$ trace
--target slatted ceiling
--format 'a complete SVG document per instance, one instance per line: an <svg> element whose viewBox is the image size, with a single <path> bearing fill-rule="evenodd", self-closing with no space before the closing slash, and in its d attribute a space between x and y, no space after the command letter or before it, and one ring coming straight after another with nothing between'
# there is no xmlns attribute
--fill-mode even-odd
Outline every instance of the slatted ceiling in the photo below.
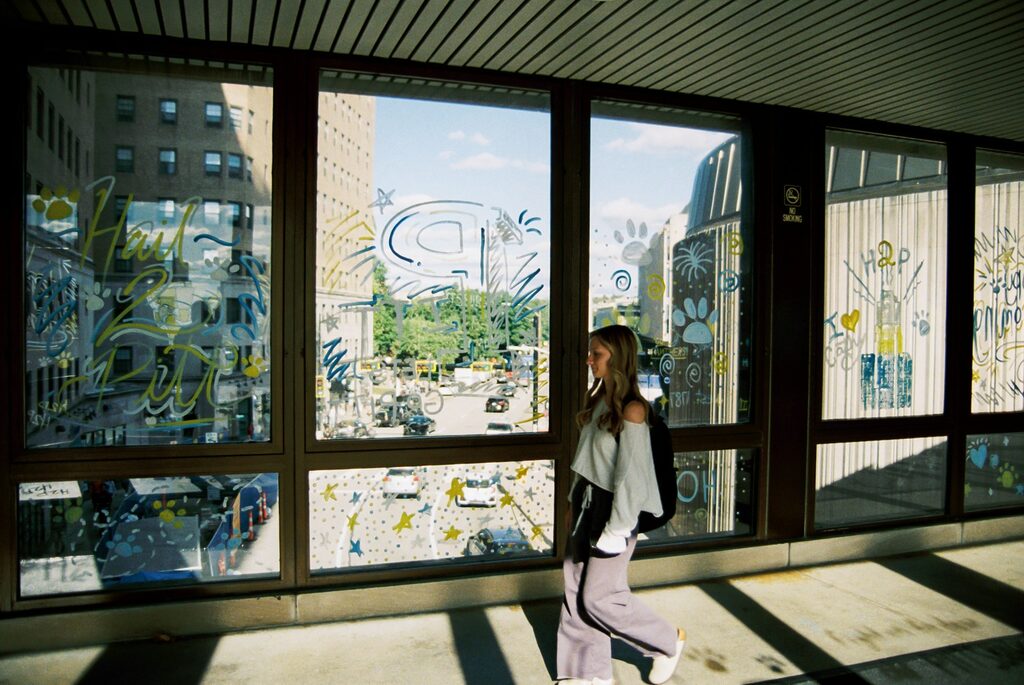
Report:
<svg viewBox="0 0 1024 685"><path fill-rule="evenodd" d="M454 66L468 66L477 54L492 40L496 40L501 29L518 8L516 3L506 3L500 2L492 6L485 22L480 25L476 31L455 50L448 63Z"/></svg>
<svg viewBox="0 0 1024 685"><path fill-rule="evenodd" d="M617 64L627 66L648 53L651 48L668 43L670 38L691 27L707 14L715 10L710 2L690 8L681 3L672 7L666 12L663 4L655 3L647 8L643 15L638 15L613 38L605 49L598 48L597 53L581 65L576 72L580 78L599 80L598 74L610 71L609 66Z"/></svg>
<svg viewBox="0 0 1024 685"><path fill-rule="evenodd" d="M705 2L555 0L68 0L10 0L3 8L21 21L177 37L218 40L390 58L613 83L796 107L887 121L1024 140L1024 90L1019 72L1024 64L1024 4L1018 0L967 2L960 0L709 0Z"/></svg>
<svg viewBox="0 0 1024 685"><path fill-rule="evenodd" d="M514 41L529 27L536 28L539 24L534 23L536 17L548 4L548 0L526 0L517 4L516 8L487 41L481 44L480 48L468 61L468 66L496 69L496 65L491 62L494 56L500 52L503 47Z"/></svg>
<svg viewBox="0 0 1024 685"><path fill-rule="evenodd" d="M372 55L387 58L392 56L395 49L410 26L417 21L420 14L424 9L426 4L425 0L404 0L391 15L391 22L384 33L380 36L372 49Z"/></svg>
<svg viewBox="0 0 1024 685"><path fill-rule="evenodd" d="M383 33L388 30L396 12L395 3L387 2L378 3L378 11L373 12L369 15L353 48L353 53L362 56L374 56L374 49Z"/></svg>
<svg viewBox="0 0 1024 685"><path fill-rule="evenodd" d="M452 55L481 25L490 15L497 5L493 2L474 2L468 3L464 13L451 29L443 35L429 56L428 61L439 63L448 63L451 59Z"/></svg>

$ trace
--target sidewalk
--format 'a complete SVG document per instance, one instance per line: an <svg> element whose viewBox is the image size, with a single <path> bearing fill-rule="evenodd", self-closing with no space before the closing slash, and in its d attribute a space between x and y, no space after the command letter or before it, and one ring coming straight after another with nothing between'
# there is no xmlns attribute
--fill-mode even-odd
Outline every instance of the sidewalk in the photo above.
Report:
<svg viewBox="0 0 1024 685"><path fill-rule="evenodd" d="M761 682L792 683L1024 683L1024 540L948 550L639 591L639 595L673 622L686 628L690 639L673 683L727 684ZM0 658L0 684L120 683L229 684L249 683L327 684L540 684L552 682L559 601L548 601L379 619L264 630L167 642L134 642ZM618 642L613 650L615 683L622 685L644 684L649 663Z"/></svg>

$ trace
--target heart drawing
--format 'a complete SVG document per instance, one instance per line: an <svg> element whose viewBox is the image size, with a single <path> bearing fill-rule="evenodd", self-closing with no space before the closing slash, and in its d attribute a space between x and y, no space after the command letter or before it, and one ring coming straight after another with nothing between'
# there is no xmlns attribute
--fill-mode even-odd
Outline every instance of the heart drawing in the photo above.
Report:
<svg viewBox="0 0 1024 685"><path fill-rule="evenodd" d="M840 318L841 325L850 332L854 332L860 318L860 313L859 309L855 309L847 314L842 314Z"/></svg>
<svg viewBox="0 0 1024 685"><path fill-rule="evenodd" d="M979 468L983 468L987 460L987 445L983 443L975 447L970 448L968 452L969 458L974 465Z"/></svg>

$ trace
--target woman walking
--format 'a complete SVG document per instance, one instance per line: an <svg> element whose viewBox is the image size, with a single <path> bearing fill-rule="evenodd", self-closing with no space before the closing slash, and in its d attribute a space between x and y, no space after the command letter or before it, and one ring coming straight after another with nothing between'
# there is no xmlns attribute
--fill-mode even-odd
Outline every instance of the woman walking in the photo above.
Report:
<svg viewBox="0 0 1024 685"><path fill-rule="evenodd" d="M557 670L560 683L612 683L611 640L612 634L654 659L648 681L662 684L673 675L685 642L685 631L673 627L630 593L626 567L636 545L638 516L642 510L659 516L662 510L653 464L647 417L649 406L640 393L637 377L637 339L629 327L613 325L591 332L587 360L594 379L576 423L581 429L580 442L571 468L575 479L571 491L571 532L564 567L565 591L557 639Z"/></svg>

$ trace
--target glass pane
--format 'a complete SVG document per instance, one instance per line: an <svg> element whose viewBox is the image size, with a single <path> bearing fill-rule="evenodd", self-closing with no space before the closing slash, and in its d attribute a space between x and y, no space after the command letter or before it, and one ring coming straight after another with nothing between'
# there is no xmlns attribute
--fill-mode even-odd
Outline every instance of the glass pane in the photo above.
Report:
<svg viewBox="0 0 1024 685"><path fill-rule="evenodd" d="M1019 506L1024 504L1024 433L1001 433L995 434L967 436L967 447L964 502L966 511L979 510L1008 506Z"/></svg>
<svg viewBox="0 0 1024 685"><path fill-rule="evenodd" d="M934 437L868 442L825 444L818 446L816 465L815 527L819 529L884 520L910 518L943 513L945 503L947 443L945 438Z"/></svg>
<svg viewBox="0 0 1024 685"><path fill-rule="evenodd" d="M26 171L40 186L27 191L24 237L26 323L26 442L29 448L231 442L269 439L271 199L269 176L253 184L204 176L201 164L206 149L240 150L268 165L272 160L270 136L248 136L239 131L206 128L200 115L207 96L251 107L268 120L272 115L272 88L264 86L164 76L82 71L81 78L96 96L78 102L58 97L62 85L56 69L30 68L32 78L80 134L87 155L94 150L95 168L79 176L53 164L54 153L37 137L28 136ZM181 117L181 147L167 151L160 121L149 116L111 126L109 120L116 96L129 93L147 111L155 111L162 97L173 93L193 116ZM220 202L253 204L256 217L253 225L221 220ZM242 314L230 321L225 316L230 302L236 303Z"/></svg>
<svg viewBox="0 0 1024 685"><path fill-rule="evenodd" d="M196 584L240 578L278 577L281 564L277 512L278 476L274 473L256 474L19 483L18 518L18 546L21 596L52 595L114 589L129 584Z"/></svg>
<svg viewBox="0 0 1024 685"><path fill-rule="evenodd" d="M894 157L930 155L936 168L945 155L944 147L911 141L831 131L827 133L827 168L834 168L826 198L826 229L823 396L823 419L834 419L931 414L943 411L946 278L946 176L896 180ZM870 159L866 180L849 186L850 174L840 185L839 166L833 160Z"/></svg>
<svg viewBox="0 0 1024 685"><path fill-rule="evenodd" d="M978 150L977 156L975 211L975 268L974 291L972 412L1024 411L1024 239L1024 156L1001 154Z"/></svg>
<svg viewBox="0 0 1024 685"><path fill-rule="evenodd" d="M642 391L672 426L745 423L750 417L751 358L751 269L753 252L748 227L742 220L743 194L740 134L726 128L712 129L708 125L735 126L735 122L723 122L679 112L654 112L608 103L595 103L591 122L590 281L588 324L592 330L610 324L626 324L637 333L641 344L639 363Z"/></svg>
<svg viewBox="0 0 1024 685"><path fill-rule="evenodd" d="M757 481L754 472L756 461L755 449L732 449L675 453L675 464L677 475L678 498L675 516L662 527L642 535L640 544L690 540L713 537L753 535L756 511L754 487Z"/></svg>
<svg viewBox="0 0 1024 685"><path fill-rule="evenodd" d="M554 508L554 464L550 459L524 462L315 471L310 473L310 569L315 572L348 568L417 563L439 563L468 558L479 560L546 555L552 552Z"/></svg>
<svg viewBox="0 0 1024 685"><path fill-rule="evenodd" d="M427 83L414 90L326 71L321 80L317 175L316 348L320 351L315 383L317 439L483 434L494 421L511 431L547 431L548 332L550 247L550 123L546 96L480 91Z"/></svg>

